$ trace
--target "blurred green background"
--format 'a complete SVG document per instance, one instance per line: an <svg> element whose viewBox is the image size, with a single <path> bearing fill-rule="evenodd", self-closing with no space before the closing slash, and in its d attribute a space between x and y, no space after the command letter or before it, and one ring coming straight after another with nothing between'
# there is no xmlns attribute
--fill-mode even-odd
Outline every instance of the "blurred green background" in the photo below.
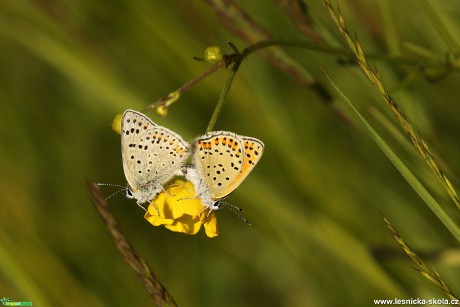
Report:
<svg viewBox="0 0 460 307"><path fill-rule="evenodd" d="M83 178L99 182L125 184L121 161L119 136L110 129L114 116L128 108L140 110L203 72L210 64L193 60L209 45L220 45L229 54L228 40L243 50L248 44L227 31L205 1L120 0L104 1L39 0L33 1L3 0L0 4L0 296L19 301L32 301L35 306L148 306L152 302L134 272L121 259L103 223L92 205ZM108 200L128 239L181 306L372 306L372 299L399 298L442 298L446 295L412 268L416 267L388 233L381 217L385 215L424 261L437 269L456 295L460 295L460 252L457 242L410 187L338 98L328 105L255 53L242 63L215 130L228 130L262 139L266 146L263 158L245 183L226 200L242 208L253 225L249 227L225 208L218 213L220 236L210 240L202 231L194 237L150 226L135 203L120 194ZM375 63L388 89L430 147L454 186L459 187L460 76L456 72L430 83L414 68L384 61ZM337 98L318 67L324 69L429 190L458 224L460 215L433 174L405 138L381 99L356 66L340 64L334 55L292 48L284 50ZM355 31L367 52L402 53L410 57L414 55L400 46L408 42L432 51L434 59L444 60L447 47L427 17L413 1L341 1L340 5L351 30ZM173 130L190 141L205 130L229 70L221 70L201 82L173 105L167 118L148 113L154 121ZM305 38L275 1L240 1L240 6L275 37ZM320 1L305 1L318 30L333 47L344 44ZM439 0L435 8L455 36L459 37L460 5L451 1ZM341 119L334 110L342 110L350 119L350 123ZM116 191L110 187L103 187L106 196Z"/></svg>

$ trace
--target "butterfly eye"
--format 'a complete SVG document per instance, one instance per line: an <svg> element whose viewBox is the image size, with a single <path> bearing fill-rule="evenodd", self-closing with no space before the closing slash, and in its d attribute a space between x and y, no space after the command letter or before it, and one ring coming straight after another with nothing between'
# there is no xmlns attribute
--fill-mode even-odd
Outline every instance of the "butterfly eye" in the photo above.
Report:
<svg viewBox="0 0 460 307"><path fill-rule="evenodd" d="M213 203L211 208L213 209L211 210L219 210L221 205L222 205L222 202L219 200L218 200Z"/></svg>
<svg viewBox="0 0 460 307"><path fill-rule="evenodd" d="M128 199L133 199L134 197L132 192L130 188L126 188L126 190L125 194Z"/></svg>

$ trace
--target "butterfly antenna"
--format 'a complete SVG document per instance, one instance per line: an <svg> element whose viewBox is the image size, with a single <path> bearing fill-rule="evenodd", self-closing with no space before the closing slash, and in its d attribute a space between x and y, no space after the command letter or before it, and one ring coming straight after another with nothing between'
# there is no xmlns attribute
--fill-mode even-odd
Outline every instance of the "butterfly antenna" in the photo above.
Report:
<svg viewBox="0 0 460 307"><path fill-rule="evenodd" d="M126 191L127 188L125 186L124 188L117 191L105 198L105 200L108 200L109 199L120 192L125 191Z"/></svg>
<svg viewBox="0 0 460 307"><path fill-rule="evenodd" d="M124 189L126 189L126 186L118 185L118 184L102 183L96 183L96 185L101 186L109 186L120 187Z"/></svg>
<svg viewBox="0 0 460 307"><path fill-rule="evenodd" d="M126 191L128 187L116 184L104 183L95 183L99 186L110 186L123 188L117 191L105 198L106 201L115 195L122 191Z"/></svg>
<svg viewBox="0 0 460 307"><path fill-rule="evenodd" d="M225 202L220 202L220 204L225 206L226 208L230 210L238 216L247 224L250 226L251 226L251 224L244 216L239 213L245 210L241 208L229 203Z"/></svg>

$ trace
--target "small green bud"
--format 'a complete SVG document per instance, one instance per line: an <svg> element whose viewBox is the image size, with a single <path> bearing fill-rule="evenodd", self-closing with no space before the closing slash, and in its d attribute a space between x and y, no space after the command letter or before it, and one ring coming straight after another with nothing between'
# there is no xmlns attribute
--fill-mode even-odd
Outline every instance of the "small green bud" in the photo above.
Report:
<svg viewBox="0 0 460 307"><path fill-rule="evenodd" d="M162 117L166 117L168 113L167 107L166 109L163 105L161 105L155 108L155 112L160 116Z"/></svg>
<svg viewBox="0 0 460 307"><path fill-rule="evenodd" d="M210 63L215 64L221 61L222 61L223 57L221 48L218 46L209 46L211 47L207 47L204 52L204 57L205 61Z"/></svg>
<svg viewBox="0 0 460 307"><path fill-rule="evenodd" d="M168 114L168 108L175 102L180 98L180 93L176 91L169 94L169 95L154 103L154 108L156 113L162 117L166 117Z"/></svg>

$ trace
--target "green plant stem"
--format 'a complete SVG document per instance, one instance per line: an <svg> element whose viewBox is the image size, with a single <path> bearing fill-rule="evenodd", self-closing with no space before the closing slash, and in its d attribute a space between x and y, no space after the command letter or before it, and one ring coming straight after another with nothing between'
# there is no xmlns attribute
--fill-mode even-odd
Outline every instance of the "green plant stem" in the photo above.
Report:
<svg viewBox="0 0 460 307"><path fill-rule="evenodd" d="M338 48L320 44L300 39L267 39L251 45L245 49L241 53L237 53L229 55L230 62L234 62L234 70L231 76L230 85L236 72L240 64L236 65L236 61L241 61L253 53L259 50L271 47L277 47L282 46L289 47L304 48L310 50L343 57L349 57L352 64L351 59L354 59L354 53L347 49ZM151 109L156 109L161 108L167 109L177 100L173 94L182 94L207 77L211 75L227 65L226 61L222 61L206 70L196 77L179 88L175 91L161 98L144 109L144 113ZM390 63L420 67L433 67L455 69L455 67L450 67L447 63L436 61L431 61L419 58L411 58L381 53L369 53L366 58L378 61L382 61ZM218 103L219 108L216 115L217 117L221 110L223 102ZM215 122L210 122L208 128L214 126ZM228 93L229 88L225 89ZM166 115L156 112L163 116Z"/></svg>
<svg viewBox="0 0 460 307"><path fill-rule="evenodd" d="M175 96L174 93L180 95L189 90L196 84L217 71L225 67L226 63L222 61L222 62L214 65L207 69L199 75L183 85L181 87L165 96L159 99L152 104L146 107L143 111L146 112L151 109L157 110L162 107L166 109L170 107L176 100L170 98Z"/></svg>
<svg viewBox="0 0 460 307"><path fill-rule="evenodd" d="M206 132L209 132L213 130L219 116L222 110L232 83L235 76L241 63L245 56L241 56L236 59L236 60L229 75L222 91L220 95L213 113L209 123L207 127Z"/></svg>
<svg viewBox="0 0 460 307"><path fill-rule="evenodd" d="M317 51L333 55L350 57L354 57L354 53L348 49L337 48L326 45L318 45L317 43L313 43L309 41L298 39L268 39L251 45L244 50L241 54L245 57L258 50L265 48L276 46L280 46L304 48L314 51ZM389 54L379 53L367 53L366 57L373 60L415 66L426 66L430 67L435 66L445 67L448 64L441 62L433 62L418 58L417 59L400 56L394 56Z"/></svg>
<svg viewBox="0 0 460 307"><path fill-rule="evenodd" d="M235 75L242 61L251 54L261 49L276 46L283 46L303 48L341 56L354 56L354 53L348 50L321 45L304 40L294 39L268 39L249 46L240 54L237 53L229 56L234 62L231 72L223 89L220 95L214 111L207 128L206 132L211 131L214 127L221 112ZM402 64L422 66L444 66L444 63L423 62L419 59L413 59L404 57L387 55L388 54L378 54L376 53L368 55L369 58L376 60L380 60ZM210 73L217 71L217 69L210 71Z"/></svg>

